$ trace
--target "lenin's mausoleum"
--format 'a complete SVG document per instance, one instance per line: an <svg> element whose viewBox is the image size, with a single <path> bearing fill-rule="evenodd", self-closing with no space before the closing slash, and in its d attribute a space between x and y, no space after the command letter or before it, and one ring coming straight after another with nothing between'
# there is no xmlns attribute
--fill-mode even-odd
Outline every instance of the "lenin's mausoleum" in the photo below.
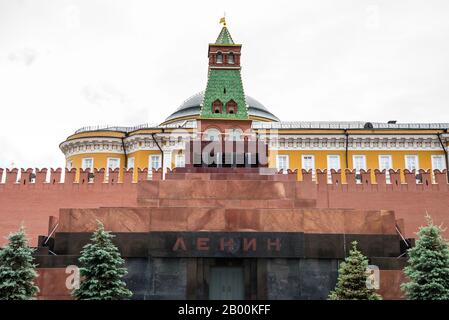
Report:
<svg viewBox="0 0 449 320"><path fill-rule="evenodd" d="M38 248L35 255L39 275L40 299L71 299L70 292L66 287L66 267L77 264L81 248L87 243L99 220L116 235L114 240L126 262L128 273L125 279L135 299L325 299L335 286L339 264L347 255L352 241L357 239L359 248L380 271L379 293L386 299L400 299L406 249L413 245L418 227L424 224L427 212L437 224L449 224L449 189L447 172L449 123L421 123L321 122L280 121L273 111L245 93L241 75L241 44L235 44L225 24L216 41L209 44L207 85L204 90L188 99L159 125L142 125L134 127L91 127L79 129L59 145L66 158L66 169L0 169L0 232L2 244L6 235L24 225L32 245Z"/></svg>

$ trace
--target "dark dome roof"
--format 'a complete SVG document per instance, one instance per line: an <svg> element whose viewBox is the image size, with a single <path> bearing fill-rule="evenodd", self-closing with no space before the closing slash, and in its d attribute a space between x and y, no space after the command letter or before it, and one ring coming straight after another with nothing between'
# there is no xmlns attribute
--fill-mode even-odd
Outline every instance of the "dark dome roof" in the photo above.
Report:
<svg viewBox="0 0 449 320"><path fill-rule="evenodd" d="M189 116L198 116L200 113L201 105L204 96L204 92L199 92L186 100L177 108L175 112L170 115L164 122L172 121L178 118ZM250 116L260 117L265 118L272 121L280 121L277 117L267 110L268 109L258 101L250 96L246 95L246 102L249 107L248 111Z"/></svg>

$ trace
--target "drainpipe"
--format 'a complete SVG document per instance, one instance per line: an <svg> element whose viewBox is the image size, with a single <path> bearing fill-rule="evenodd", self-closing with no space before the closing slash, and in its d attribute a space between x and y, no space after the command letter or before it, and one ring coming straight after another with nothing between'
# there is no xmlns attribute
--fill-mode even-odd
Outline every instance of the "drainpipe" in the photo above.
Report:
<svg viewBox="0 0 449 320"><path fill-rule="evenodd" d="M442 148L444 152L445 160L446 164L447 178L449 184L449 159L447 149L443 142L441 138L441 133L438 133L437 135ZM447 133L447 129L446 128L445 133Z"/></svg>
<svg viewBox="0 0 449 320"><path fill-rule="evenodd" d="M124 153L125 158L124 165L125 170L127 170L128 160L128 158L124 142L124 138L125 138L129 135L126 133L125 132L125 137L124 137L121 138L122 146Z"/></svg>
<svg viewBox="0 0 449 320"><path fill-rule="evenodd" d="M164 170L164 153L161 147L155 138L155 133L152 133L151 135L153 140L157 146L161 153L161 161L162 173L162 177L163 181L165 179ZM162 129L162 134L164 131L164 129Z"/></svg>
<svg viewBox="0 0 449 320"><path fill-rule="evenodd" d="M346 169L350 168L349 167L348 160L348 141L349 135L346 128L345 130L344 128L345 140L345 155Z"/></svg>

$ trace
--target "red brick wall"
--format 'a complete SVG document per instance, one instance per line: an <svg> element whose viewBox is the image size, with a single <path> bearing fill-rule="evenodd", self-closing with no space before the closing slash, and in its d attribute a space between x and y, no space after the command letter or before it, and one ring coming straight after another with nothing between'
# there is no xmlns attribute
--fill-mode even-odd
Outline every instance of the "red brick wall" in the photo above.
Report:
<svg viewBox="0 0 449 320"><path fill-rule="evenodd" d="M15 183L14 171L7 173L6 183L0 185L0 245L6 242L5 236L19 228L23 222L31 245L36 245L38 235L48 235L49 216L59 216L59 208L83 208L107 206L136 206L137 193L136 184L130 182L122 183L103 183L103 176L97 175L96 181L92 183L73 183L74 175L67 174L65 183L59 183L60 172L56 183L45 183L37 178L35 183L30 184L23 173L19 183Z"/></svg>
<svg viewBox="0 0 449 320"><path fill-rule="evenodd" d="M16 183L17 171L0 172L0 176L6 173L6 183L0 183L0 244L5 242L4 236L10 232L17 230L23 221L32 244L36 244L37 236L48 234L49 216L58 216L60 208L82 208L147 206L150 204L138 199L137 184L131 182L132 172L127 172L124 177L124 183L104 183L102 172L96 172L93 183L87 183L87 172L82 172L80 177L84 177L84 183L74 183L74 172L67 172L65 182L60 183L60 170L52 170L49 181L56 183L45 183L42 175L38 172L35 183L30 184L27 177L28 171L23 171L20 183ZM435 172L435 183L431 183L430 172L423 172L423 184L416 184L413 173L405 172L407 184L395 183L400 173L396 172L391 173L392 184L386 184L382 173L376 172L376 182L366 178L364 184L354 184L352 172L346 172L348 184L341 184L341 173L333 172L333 183L328 184L326 172L317 172L317 183L311 179L311 173L303 173L303 181L296 182L292 191L298 199L316 199L317 208L349 208L369 210L394 210L396 219L403 219L406 237L414 237L419 226L425 223L424 217L427 212L431 215L435 223L449 225L449 190L446 173ZM229 194L220 194L221 198L234 197L249 199L253 198L248 190L253 191L264 184L259 181L250 189L245 189L242 183L235 181L235 186ZM181 192L185 194L183 199L194 199L194 190L175 190L169 188L170 199ZM273 197L261 189L256 197ZM201 183L200 189L204 189L205 184ZM159 193L153 201L158 201ZM449 238L449 230L444 234ZM210 181L216 184L220 181ZM214 190L206 188L210 192ZM218 190L224 191L217 186Z"/></svg>

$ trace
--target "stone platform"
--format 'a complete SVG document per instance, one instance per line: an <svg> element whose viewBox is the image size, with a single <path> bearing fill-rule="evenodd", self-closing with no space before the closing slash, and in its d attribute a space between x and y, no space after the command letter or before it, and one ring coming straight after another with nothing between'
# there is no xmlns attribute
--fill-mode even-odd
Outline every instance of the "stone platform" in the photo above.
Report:
<svg viewBox="0 0 449 320"><path fill-rule="evenodd" d="M324 299L335 284L339 262L348 254L351 241L358 240L360 248L380 270L380 292L386 298L396 299L401 297L399 289L405 260L399 257L404 251L398 231L402 223L396 220L394 212L386 210L365 210L345 208L318 208L316 199L304 197L293 174L261 173L253 168L235 171L232 167L220 172L202 169L167 172L166 180L143 181L137 182L136 199L137 207L61 208L58 216L50 219L50 230L56 229L46 246L42 237L36 259L43 277L39 279L42 299L65 299L70 297L65 285L65 267L77 263L79 252L89 239L99 220L116 235L115 241L126 261L129 272L126 280L136 299L208 299L209 269L227 262L245 268L245 298L252 299Z"/></svg>

